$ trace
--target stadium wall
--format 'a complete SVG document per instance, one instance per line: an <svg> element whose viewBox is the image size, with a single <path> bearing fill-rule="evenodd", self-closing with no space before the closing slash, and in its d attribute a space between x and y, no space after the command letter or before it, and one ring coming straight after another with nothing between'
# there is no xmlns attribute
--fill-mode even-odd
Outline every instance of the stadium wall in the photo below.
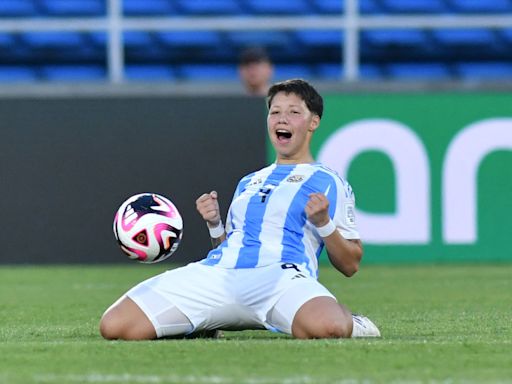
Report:
<svg viewBox="0 0 512 384"><path fill-rule="evenodd" d="M358 223L365 245L365 260L369 262L512 261L510 238L512 223L512 96L509 92L453 92L440 92L328 94L325 98L326 108L321 127L315 135L313 146L316 158L346 177L355 191Z"/></svg>
<svg viewBox="0 0 512 384"><path fill-rule="evenodd" d="M206 226L195 210L195 199L201 194L214 189L218 191L222 210L226 211L238 178L265 164L265 105L262 99L234 96L150 96L72 97L39 95L31 97L7 97L0 100L1 214L3 224L0 231L0 263L103 263L130 262L118 248L113 236L112 223L115 211L126 198L140 192L157 192L169 197L176 204L184 219L184 233L182 242L173 259L179 263L202 258L211 246Z"/></svg>
<svg viewBox="0 0 512 384"><path fill-rule="evenodd" d="M138 192L153 191L167 195L176 203L185 220L183 241L173 260L180 263L201 258L210 247L207 231L195 208L195 197L212 189L219 190L221 207L225 213L235 184L241 176L274 160L272 150L265 151L265 107L263 101L227 91L215 95L198 92L166 92L151 86L151 92L114 92L109 88L102 94L83 92L77 95L62 91L0 94L0 113L1 199L2 219L0 263L43 263L128 262L115 243L111 228L114 212L124 199ZM512 210L512 97L510 92L460 91L390 91L371 90L346 91L323 89L327 109L312 144L315 156L347 178L354 188L357 199L357 219L365 245L365 262L512 261L509 244Z"/></svg>

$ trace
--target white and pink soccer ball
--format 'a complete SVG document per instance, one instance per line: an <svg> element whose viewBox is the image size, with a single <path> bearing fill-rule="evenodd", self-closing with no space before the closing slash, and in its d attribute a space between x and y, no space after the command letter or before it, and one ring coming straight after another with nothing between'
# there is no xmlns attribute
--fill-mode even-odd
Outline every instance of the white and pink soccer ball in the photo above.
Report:
<svg viewBox="0 0 512 384"><path fill-rule="evenodd" d="M141 193L128 198L120 207L115 216L113 226L114 235L122 250L129 258L144 263L155 263L166 259L175 252L181 240L183 231L183 220L175 205L168 199L156 193Z"/></svg>

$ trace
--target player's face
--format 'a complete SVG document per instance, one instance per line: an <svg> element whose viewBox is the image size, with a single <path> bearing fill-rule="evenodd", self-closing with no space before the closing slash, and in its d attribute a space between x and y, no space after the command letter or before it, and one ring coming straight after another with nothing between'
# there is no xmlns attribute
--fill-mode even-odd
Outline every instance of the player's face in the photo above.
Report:
<svg viewBox="0 0 512 384"><path fill-rule="evenodd" d="M293 93L287 94L283 92L279 92L274 97L270 106L267 121L269 135L273 146L277 154L277 163L308 163L313 161L310 151L309 145L312 134L319 124L320 119L318 115L312 113L307 107L305 102L297 95Z"/></svg>
<svg viewBox="0 0 512 384"><path fill-rule="evenodd" d="M269 81L272 76L272 67L270 63L265 61L255 62L240 66L239 70L241 78L247 89L258 94L261 90L262 95L266 94L267 89Z"/></svg>

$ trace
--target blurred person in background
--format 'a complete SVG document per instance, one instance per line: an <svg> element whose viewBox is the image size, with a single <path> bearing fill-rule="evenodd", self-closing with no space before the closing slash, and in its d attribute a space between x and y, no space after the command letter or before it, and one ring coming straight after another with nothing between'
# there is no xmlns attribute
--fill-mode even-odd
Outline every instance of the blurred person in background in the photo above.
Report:
<svg viewBox="0 0 512 384"><path fill-rule="evenodd" d="M245 89L249 95L258 96L266 96L273 74L273 65L265 49L261 47L251 47L246 49L240 54L238 67L240 79Z"/></svg>

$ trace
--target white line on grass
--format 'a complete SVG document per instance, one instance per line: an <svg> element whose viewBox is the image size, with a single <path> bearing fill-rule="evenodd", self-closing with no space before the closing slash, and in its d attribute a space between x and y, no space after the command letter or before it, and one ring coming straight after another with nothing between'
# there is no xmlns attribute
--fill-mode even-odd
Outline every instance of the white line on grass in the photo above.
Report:
<svg viewBox="0 0 512 384"><path fill-rule="evenodd" d="M227 377L217 376L205 376L187 375L183 376L175 375L145 375L123 374L105 374L94 373L90 374L69 374L65 375L51 374L41 374L33 376L36 383L129 383L144 384L159 384L163 383L170 384L348 384L371 383L371 380L365 380L345 379L332 381L332 379L324 380L308 376L304 376L283 378L259 377L261 378L248 377L242 380Z"/></svg>

